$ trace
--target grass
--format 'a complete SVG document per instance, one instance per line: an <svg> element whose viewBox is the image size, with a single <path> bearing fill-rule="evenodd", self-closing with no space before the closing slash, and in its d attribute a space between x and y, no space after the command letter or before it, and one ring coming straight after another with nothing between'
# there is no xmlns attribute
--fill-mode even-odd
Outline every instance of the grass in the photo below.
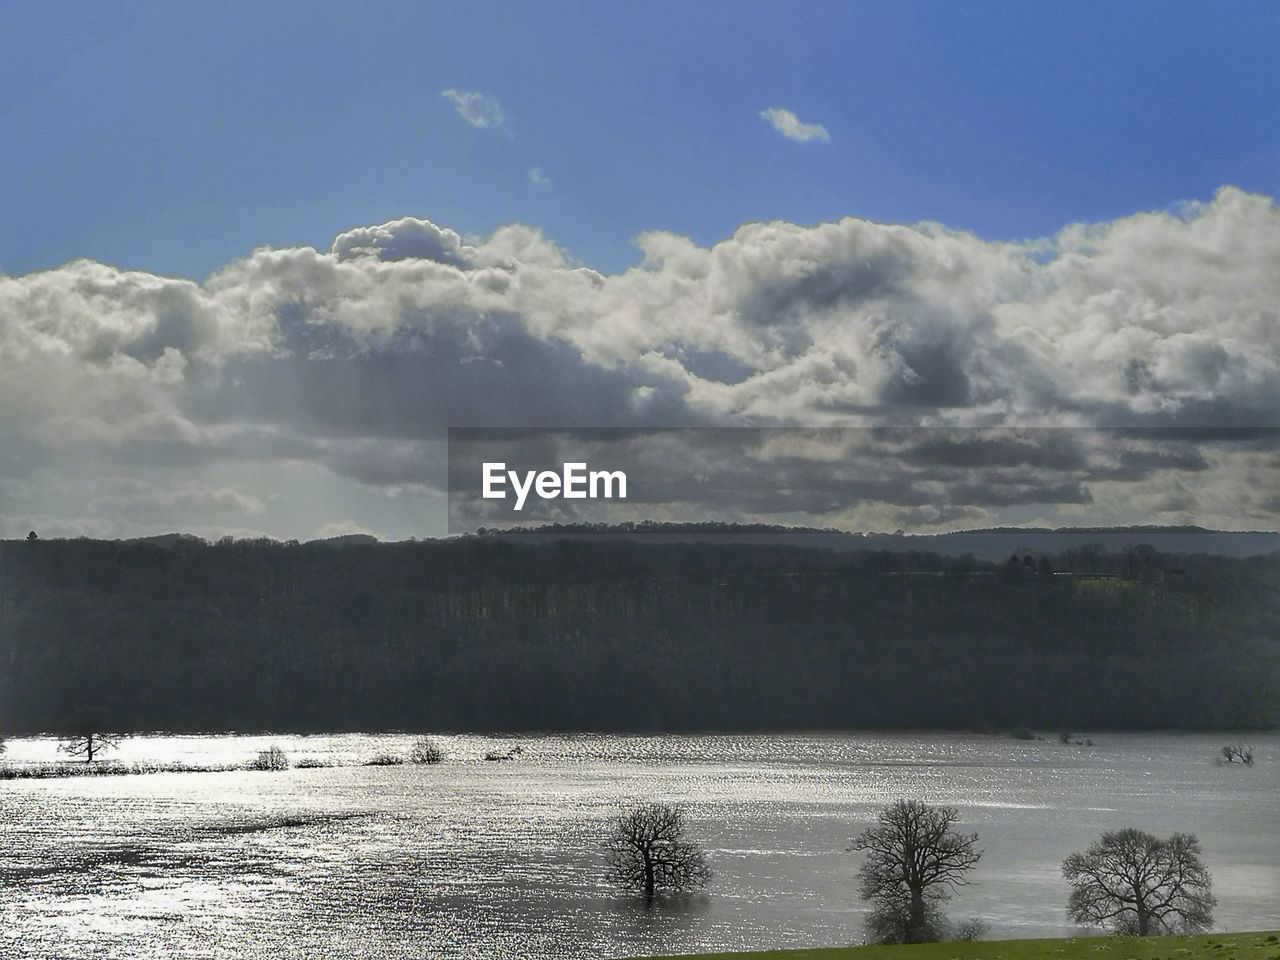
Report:
<svg viewBox="0 0 1280 960"><path fill-rule="evenodd" d="M1167 936L1141 938L1113 936L1063 939L955 941L916 945L839 947L833 948L693 955L683 960L779 960L1280 960L1280 932L1263 931L1250 933Z"/></svg>

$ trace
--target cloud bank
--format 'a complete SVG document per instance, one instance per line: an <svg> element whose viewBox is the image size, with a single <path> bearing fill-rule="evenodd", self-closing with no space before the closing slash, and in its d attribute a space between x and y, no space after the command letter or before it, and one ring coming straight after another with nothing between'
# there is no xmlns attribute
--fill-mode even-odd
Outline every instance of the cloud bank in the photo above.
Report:
<svg viewBox="0 0 1280 960"><path fill-rule="evenodd" d="M581 265L535 228L515 224L478 239L416 217L354 229L337 236L329 249L262 247L198 283L84 261L0 281L0 535L14 535L38 524L53 534L129 535L177 528L307 537L319 529L366 528L391 537L442 531L443 437L448 426L751 426L1257 428L1280 426L1280 215L1273 200L1226 187L1208 202L1065 229L1033 243L995 243L936 224L886 225L852 218L808 228L783 222L749 224L710 248L661 231L640 236L641 264L610 276ZM1280 528L1275 450L1234 436L1215 446L1202 431L1185 458L1134 448L1056 485L1033 462L993 501L991 480L929 487L928 464L901 450L876 460L882 483L843 483L806 502L806 511L845 524L946 526L1013 518L1085 523L1096 517L1155 523L1193 519L1237 527Z"/></svg>

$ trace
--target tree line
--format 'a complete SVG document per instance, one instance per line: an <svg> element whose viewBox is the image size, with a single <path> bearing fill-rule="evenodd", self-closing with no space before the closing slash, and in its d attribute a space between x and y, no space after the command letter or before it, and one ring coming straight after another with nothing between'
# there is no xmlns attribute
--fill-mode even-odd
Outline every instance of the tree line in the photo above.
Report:
<svg viewBox="0 0 1280 960"><path fill-rule="evenodd" d="M920 553L858 552L754 544L601 542L518 543L485 538L344 546L182 538L165 545L78 540L0 542L0 732L58 732L89 707L114 731L395 729L416 730L647 730L910 727L979 729L1232 728L1272 726L1280 720L1280 555L1240 559L1097 550L1012 564Z"/></svg>

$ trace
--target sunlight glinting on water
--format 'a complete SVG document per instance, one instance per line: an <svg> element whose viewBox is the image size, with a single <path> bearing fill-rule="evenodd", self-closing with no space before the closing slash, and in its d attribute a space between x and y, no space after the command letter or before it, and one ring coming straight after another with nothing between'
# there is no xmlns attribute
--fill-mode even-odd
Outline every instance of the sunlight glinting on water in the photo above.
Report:
<svg viewBox="0 0 1280 960"><path fill-rule="evenodd" d="M846 848L882 805L903 796L955 805L986 851L974 879L950 904L949 914L988 918L994 937L1067 934L1060 860L1107 829L1132 824L1157 832L1197 832L1215 878L1219 926L1230 929L1280 927L1279 736L1255 737L1260 762L1250 769L1214 764L1220 737L1165 734L1095 734L1095 747L956 734L439 737L449 757L439 766L363 766L378 753L407 754L411 735L332 736L140 736L126 739L107 762L237 767L277 743L295 765L303 759L323 766L275 772L238 770L0 781L0 852L6 922L0 932L0 954L48 960L99 956L232 958L607 957L747 947L828 945L860 941L862 908L855 898L857 858ZM605 885L599 844L606 818L621 804L638 798L683 802L717 876L707 894L645 910ZM56 740L12 739L4 763L14 767L56 761ZM486 762L484 755L523 747L512 761Z"/></svg>

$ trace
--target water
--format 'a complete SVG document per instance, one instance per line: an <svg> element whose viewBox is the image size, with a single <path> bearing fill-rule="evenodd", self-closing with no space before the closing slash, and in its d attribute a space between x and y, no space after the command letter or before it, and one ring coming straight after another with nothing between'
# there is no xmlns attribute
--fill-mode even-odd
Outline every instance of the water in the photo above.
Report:
<svg viewBox="0 0 1280 960"><path fill-rule="evenodd" d="M1059 861L1108 829L1132 824L1163 835L1177 830L1198 833L1214 878L1219 929L1280 929L1280 735L1249 736L1259 758L1252 769L1213 763L1224 735L1094 734L1094 748L955 734L806 734L796 735L441 737L450 758L438 767L340 767L269 772L186 773L0 782L0 956L28 958L387 958L604 957L858 942L861 918L849 842L886 802L905 796L959 807L964 830L979 832L986 852L973 878L947 909L952 917L984 916L994 937L1069 935ZM707 894L647 910L604 885L599 840L610 812L633 798L681 801L717 875ZM135 737L113 755L119 759L237 765L277 742L292 758L356 764L382 752L407 753L411 736ZM7 762L54 759L53 740L10 740ZM485 763L483 753L520 744L517 760Z"/></svg>

